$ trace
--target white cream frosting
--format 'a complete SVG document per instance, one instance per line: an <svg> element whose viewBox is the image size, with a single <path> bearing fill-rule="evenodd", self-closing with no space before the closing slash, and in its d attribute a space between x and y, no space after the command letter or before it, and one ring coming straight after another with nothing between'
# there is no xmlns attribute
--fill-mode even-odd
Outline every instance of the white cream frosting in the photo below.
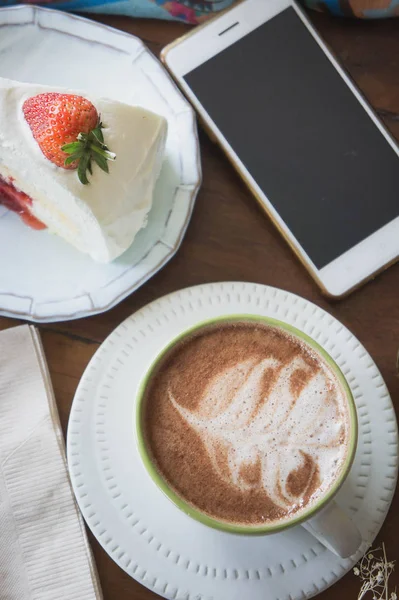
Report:
<svg viewBox="0 0 399 600"><path fill-rule="evenodd" d="M14 186L32 198L31 212L53 232L59 235L78 249L100 262L110 262L124 252L131 244L138 231L145 225L147 215L151 207L154 187L162 165L168 123L164 118L142 108L128 105L112 100L94 97L78 91L22 83L0 78L0 175L6 179L12 178ZM52 164L42 153L23 116L22 105L27 98L45 92L74 93L87 98L94 104L104 125L104 139L110 150L116 153L116 161L109 164L109 174L105 173L94 163L89 185L81 185L76 170L66 170Z"/></svg>
<svg viewBox="0 0 399 600"><path fill-rule="evenodd" d="M262 488L276 505L288 511L302 509L305 488L298 497L294 495L289 485L289 475L303 466L305 454L310 457L318 471L320 486L310 502L314 503L329 490L336 479L347 454L347 443L341 439L347 437L348 419L345 398L337 381L333 379L328 369L323 367L310 377L298 395L294 394L290 384L291 377L299 372L306 374L309 368L301 357L296 357L286 365L273 358L258 359L249 358L221 372L210 381L195 410L191 411L181 406L170 389L168 398L184 419L196 432L203 442L214 469L225 482L243 491L253 488ZM262 480L251 483L242 476L242 468L258 464ZM272 371L276 375L274 383L265 396L263 385L265 373Z"/></svg>

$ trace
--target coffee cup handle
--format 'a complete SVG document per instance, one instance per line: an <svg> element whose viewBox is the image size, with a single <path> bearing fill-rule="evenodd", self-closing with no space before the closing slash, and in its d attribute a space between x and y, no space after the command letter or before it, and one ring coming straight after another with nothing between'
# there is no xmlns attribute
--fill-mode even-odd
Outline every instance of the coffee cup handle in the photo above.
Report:
<svg viewBox="0 0 399 600"><path fill-rule="evenodd" d="M342 509L333 501L309 520L302 524L303 527L325 546L341 558L347 558L353 555L359 548L362 542L362 537L357 527Z"/></svg>

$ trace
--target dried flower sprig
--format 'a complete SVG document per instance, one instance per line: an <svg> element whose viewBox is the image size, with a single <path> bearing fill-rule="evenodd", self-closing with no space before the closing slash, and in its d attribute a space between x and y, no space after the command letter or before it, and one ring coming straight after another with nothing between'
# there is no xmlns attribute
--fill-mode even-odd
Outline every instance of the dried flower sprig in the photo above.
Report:
<svg viewBox="0 0 399 600"><path fill-rule="evenodd" d="M373 600L397 600L396 589L390 592L389 589L389 578L394 569L395 561L388 561L386 555L385 546L383 543L381 548L372 549L366 553L353 570L354 574L359 577L363 583L358 596L358 600L361 600L366 594L370 592Z"/></svg>

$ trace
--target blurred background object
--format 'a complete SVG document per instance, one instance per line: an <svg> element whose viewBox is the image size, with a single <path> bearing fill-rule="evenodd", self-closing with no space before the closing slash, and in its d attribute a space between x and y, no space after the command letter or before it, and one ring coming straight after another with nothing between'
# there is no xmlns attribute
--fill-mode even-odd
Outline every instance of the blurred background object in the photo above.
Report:
<svg viewBox="0 0 399 600"><path fill-rule="evenodd" d="M36 4L53 7L65 11L124 15L134 17L157 18L171 20L179 20L192 24L200 24L217 13L233 5L237 0L42 0L37 2L33 0L24 0L24 4ZM399 0L299 0L307 7L340 16L348 16L364 18L379 18L399 16ZM0 0L0 7L23 3L16 0Z"/></svg>
<svg viewBox="0 0 399 600"><path fill-rule="evenodd" d="M399 0L302 0L305 5L314 9L340 16L349 16L363 18L382 18L399 16Z"/></svg>

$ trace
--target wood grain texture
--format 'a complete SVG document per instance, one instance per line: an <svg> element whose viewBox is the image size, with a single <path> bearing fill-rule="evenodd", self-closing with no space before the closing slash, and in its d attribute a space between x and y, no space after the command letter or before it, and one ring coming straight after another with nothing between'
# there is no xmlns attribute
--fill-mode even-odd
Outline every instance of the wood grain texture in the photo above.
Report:
<svg viewBox="0 0 399 600"><path fill-rule="evenodd" d="M105 314L76 321L39 326L52 378L64 432L76 386L88 362L102 341L123 319L152 300L181 288L202 283L226 280L241 280L272 285L299 294L327 310L340 320L357 336L374 358L388 386L398 414L399 408L399 382L395 370L396 355L399 345L399 264L392 267L343 301L332 304L325 299L241 182L219 149L201 132L200 136L204 180L187 234L178 253L167 266L140 289L116 307ZM318 29L395 137L399 140L399 21L367 22L338 19L311 12L311 17ZM94 539L90 536L99 572L105 600L152 600L156 596L129 577L109 558ZM141 37L157 55L164 45L189 30L187 25L105 16L97 20ZM388 557L398 560L399 500L398 493L378 539L385 541ZM338 594L345 600L356 600L360 586L354 574L349 574L322 595L323 600L335 600ZM0 317L0 330L21 322ZM392 583L399 587L399 578L394 573Z"/></svg>

